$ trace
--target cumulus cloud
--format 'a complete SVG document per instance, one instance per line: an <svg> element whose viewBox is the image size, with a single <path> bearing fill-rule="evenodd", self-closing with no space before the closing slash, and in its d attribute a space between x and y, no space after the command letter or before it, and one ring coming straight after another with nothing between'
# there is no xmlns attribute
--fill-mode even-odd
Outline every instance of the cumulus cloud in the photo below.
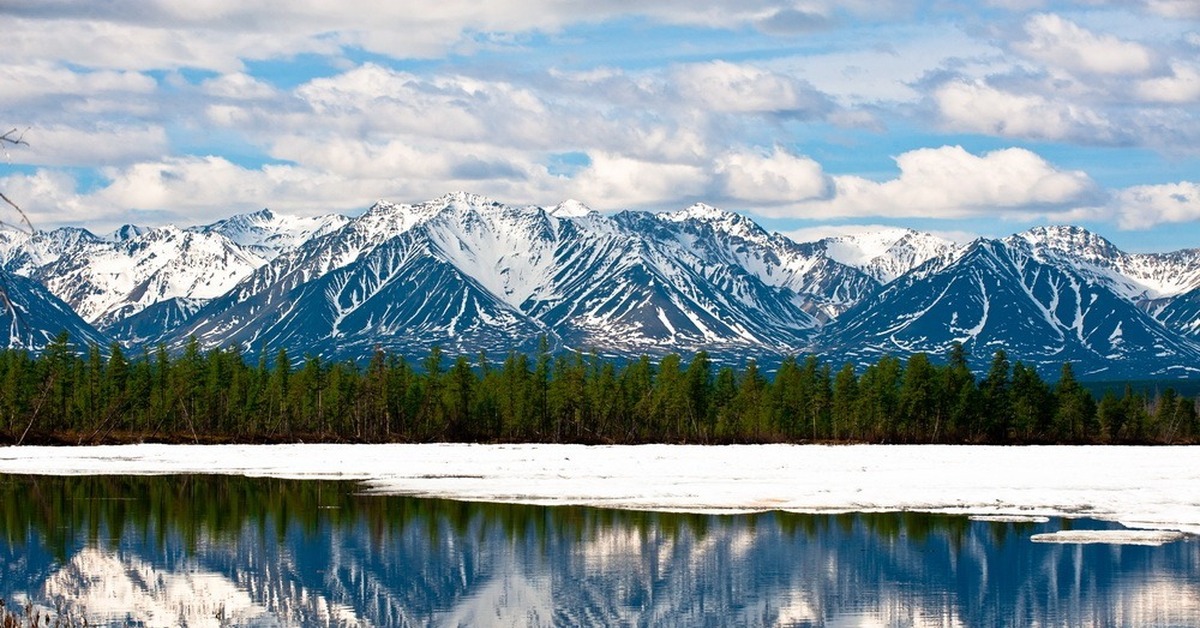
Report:
<svg viewBox="0 0 1200 628"><path fill-rule="evenodd" d="M677 69L674 78L682 97L713 111L748 113L754 112L787 114L805 118L816 117L833 108L829 98L804 81L788 76L767 71L753 66L722 61L688 65Z"/></svg>
<svg viewBox="0 0 1200 628"><path fill-rule="evenodd" d="M13 174L0 179L0 189L20 206L35 227L39 229L64 223L79 224L92 208L80 194L76 192L77 181L65 172L41 169L31 174ZM17 215L0 213L0 221L10 224L19 224L21 218Z"/></svg>
<svg viewBox="0 0 1200 628"><path fill-rule="evenodd" d="M278 97L278 91L270 85L247 74L240 72L233 72L206 80L200 84L201 91L207 95L219 98L237 100L263 100Z"/></svg>
<svg viewBox="0 0 1200 628"><path fill-rule="evenodd" d="M1094 33L1055 14L1041 14L1031 17L1025 24L1026 39L1013 44L1014 49L1029 57L1072 72L1106 75L1142 75L1151 70L1155 63L1155 56L1151 50L1138 43L1121 39L1112 35Z"/></svg>
<svg viewBox="0 0 1200 628"><path fill-rule="evenodd" d="M834 176L835 194L830 200L799 204L790 215L798 217L850 217L873 216L935 218L999 217L1028 218L1040 216L1068 216L1079 207L1095 202L1100 195L1099 187L1083 172L1058 169L1033 152L1019 148L1011 148L975 155L958 146L912 150L895 158L901 173L896 178L881 182L854 176Z"/></svg>
<svg viewBox="0 0 1200 628"><path fill-rule="evenodd" d="M1109 143L1119 140L1118 134L1104 114L1088 107L1049 98L1035 93L1015 93L998 88L981 81L951 80L935 88L932 93L932 99L943 122L949 129L1010 137L1058 140L1072 140L1087 143Z"/></svg>
<svg viewBox="0 0 1200 628"><path fill-rule="evenodd" d="M914 145L903 133L962 132L1079 145L1139 145L1187 154L1200 138L1194 104L1200 100L1200 68L1189 56L1186 26L1155 26L1170 32L1158 40L1105 17L1139 11L1189 18L1191 0L1150 0L1108 9L1086 27L1051 13L1021 21L1016 44L946 26L961 10L934 6L917 24L905 2L802 0L670 0L633 6L625 0L507 0L489 3L448 0L421 9L356 0L339 3L212 0L186 6L166 0L10 0L0 10L11 26L0 54L0 103L14 125L32 127L32 148L13 155L18 164L106 168L74 178L47 170L11 179L44 214L83 222L124 212L187 212L193 221L263 205L296 212L354 210L379 197L413 200L437 196L449 189L469 189L515 202L556 202L571 195L603 208L676 206L688 200L706 200L778 216L976 216L993 209L1007 215L1068 215L1073 206L1117 213L1084 173L1059 170L1028 151L974 155L953 147L907 152L896 159L901 174L890 182L831 175L816 160L793 152L800 146L866 145L869 133L902 128L886 145ZM589 37L616 19L645 25L682 24L716 28L733 35L698 42L656 65L650 43L610 61L623 67L596 67L596 40L574 50L541 47L543 37ZM265 74L258 60L317 76L294 86L291 76ZM900 27L874 31L853 16L900 17ZM1026 11L1041 0L991 0L991 5ZM822 32L849 23L860 42ZM1172 207L1170 200L1143 190L1147 207ZM757 37L753 29L780 35L813 33L805 39ZM438 64L392 63L451 54ZM498 62L473 52L506 47ZM570 169L554 166L562 155L573 155ZM203 156L227 150L238 158ZM1088 29L1106 23L1115 34ZM587 23L582 35L568 27Z"/></svg>
<svg viewBox="0 0 1200 628"><path fill-rule="evenodd" d="M156 90L156 82L152 78L136 72L114 71L80 72L40 60L29 63L0 63L0 83L5 87L0 93L0 105L8 107L44 103L46 99L67 97L79 100L95 97L100 94L117 93L147 94Z"/></svg>
<svg viewBox="0 0 1200 628"><path fill-rule="evenodd" d="M167 151L168 141L166 131L160 126L134 126L103 124L92 128L79 128L63 125L42 126L32 127L25 133L29 146L19 154L21 161L26 164L46 166L91 166L98 163L109 164L118 164L159 157Z"/></svg>
<svg viewBox="0 0 1200 628"><path fill-rule="evenodd" d="M709 177L703 168L693 165L649 162L609 153L598 152L590 154L591 164L572 178L567 186L571 193L566 195L573 198L598 199L599 202L588 200L589 204L607 209L646 206L672 199L701 199L709 184Z"/></svg>
<svg viewBox="0 0 1200 628"><path fill-rule="evenodd" d="M1136 86L1136 94L1142 101L1173 104L1184 104L1200 100L1200 70L1196 66L1177 62L1172 65L1170 74L1139 81Z"/></svg>
<svg viewBox="0 0 1200 628"><path fill-rule="evenodd" d="M1187 181L1168 184L1135 186L1118 191L1110 203L1110 210L1115 214L1119 225L1125 229L1143 229L1166 223L1177 223L1194 221L1200 219L1200 184Z"/></svg>
<svg viewBox="0 0 1200 628"><path fill-rule="evenodd" d="M344 208L349 203L358 208L369 199L377 197L378 183L369 179L350 181L330 174L289 165L268 164L258 168L244 168L219 156L173 158L160 161L137 163L125 168L106 170L110 183L92 195L98 204L144 211L185 211L200 215L218 215L236 210L269 206L296 210L306 213L333 205Z"/></svg>
<svg viewBox="0 0 1200 628"><path fill-rule="evenodd" d="M338 3L216 0L182 5L168 0L116 0L99 3L89 0L9 0L2 11L11 16L5 45L19 50L30 59L57 58L86 67L141 69L203 68L224 72L243 70L245 59L285 58L304 53L335 55L344 47L359 47L369 52L400 58L428 58L454 51L467 51L505 40L505 36L533 32L554 33L573 23L593 23L634 15L661 23L723 28L753 27L769 32L794 32L819 27L835 9L870 16L888 13L888 3L772 0L729 2L722 0L663 0L635 5L625 0L598 0L590 2L563 2L556 0L510 0L482 3L471 0L444 0L415 9L408 3L381 3L368 0L344 0ZM53 29L39 24L53 20Z"/></svg>
<svg viewBox="0 0 1200 628"><path fill-rule="evenodd" d="M777 147L770 155L751 152L738 152L726 154L716 161L715 170L723 197L749 203L765 203L770 204L793 203L827 197L832 192L832 183L820 164L809 158L791 154Z"/></svg>

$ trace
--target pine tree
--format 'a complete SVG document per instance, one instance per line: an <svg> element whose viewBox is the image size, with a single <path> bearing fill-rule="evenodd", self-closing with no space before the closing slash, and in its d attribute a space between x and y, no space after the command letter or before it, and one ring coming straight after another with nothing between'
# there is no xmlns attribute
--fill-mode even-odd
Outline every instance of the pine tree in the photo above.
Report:
<svg viewBox="0 0 1200 628"><path fill-rule="evenodd" d="M986 438L992 442L1000 442L1006 439L1012 422L1012 402L1010 388L1010 368L1006 352L1001 349L995 352L988 372L980 386L983 405L980 414L984 417L983 426Z"/></svg>
<svg viewBox="0 0 1200 628"><path fill-rule="evenodd" d="M856 410L858 403L858 380L853 363L846 362L838 372L833 383L832 400L832 416L831 437L835 440L847 437L854 439L862 438L862 434L858 430L855 422Z"/></svg>
<svg viewBox="0 0 1200 628"><path fill-rule="evenodd" d="M913 442L921 440L930 432L935 421L939 396L937 385L936 372L927 355L923 353L916 353L909 358L905 367L900 392L900 439L904 442Z"/></svg>
<svg viewBox="0 0 1200 628"><path fill-rule="evenodd" d="M1034 369L1019 361L1014 364L1012 372L1012 423L1014 436L1021 442L1043 441L1050 429L1053 410L1053 400L1049 388Z"/></svg>
<svg viewBox="0 0 1200 628"><path fill-rule="evenodd" d="M1081 442L1094 435L1092 428L1095 418L1095 405L1091 396L1076 380L1070 363L1064 363L1059 380L1054 387L1055 409L1053 422L1056 439L1077 442Z"/></svg>

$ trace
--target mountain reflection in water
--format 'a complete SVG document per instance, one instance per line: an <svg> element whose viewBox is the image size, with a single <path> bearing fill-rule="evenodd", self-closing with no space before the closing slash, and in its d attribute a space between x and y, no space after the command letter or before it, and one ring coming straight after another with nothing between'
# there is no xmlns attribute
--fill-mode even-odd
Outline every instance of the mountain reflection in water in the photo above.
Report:
<svg viewBox="0 0 1200 628"><path fill-rule="evenodd" d="M43 477L0 475L0 597L12 604L32 603L101 624L158 626L249 625L511 626L516 625L785 625L814 626L1200 625L1200 544L1191 539L1156 547L1035 544L1030 535L1069 527L1115 527L1095 521L1053 520L1047 523L974 522L963 517L906 513L826 515L767 514L728 516L671 514L579 508L484 504L360 494L356 483L211 476Z"/></svg>

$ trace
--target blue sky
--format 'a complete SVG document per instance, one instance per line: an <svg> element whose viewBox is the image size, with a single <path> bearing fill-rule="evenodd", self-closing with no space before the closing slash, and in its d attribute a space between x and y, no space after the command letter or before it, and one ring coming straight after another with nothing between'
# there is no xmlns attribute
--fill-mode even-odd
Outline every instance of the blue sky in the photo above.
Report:
<svg viewBox="0 0 1200 628"><path fill-rule="evenodd" d="M1088 225L1131 252L1200 246L1200 0L993 0L978 3L775 0L661 2L516 0L421 3L207 0L202 3L147 0L8 0L0 8L7 29L0 55L0 124L25 130L29 145L9 149L0 171L0 189L21 202L37 226L81 225L101 232L122 224L201 223L266 206L290 214L357 213L379 198L407 203L462 189L514 204L552 205L572 197L600 210L677 209L699 200L748 214L773 229L806 236L873 225L903 225L957 236L1005 235L1040 223Z"/></svg>

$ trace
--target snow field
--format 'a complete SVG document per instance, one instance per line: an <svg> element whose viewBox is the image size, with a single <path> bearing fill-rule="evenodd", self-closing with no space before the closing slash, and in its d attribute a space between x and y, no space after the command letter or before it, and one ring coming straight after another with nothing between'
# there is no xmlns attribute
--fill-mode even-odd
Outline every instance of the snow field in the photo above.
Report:
<svg viewBox="0 0 1200 628"><path fill-rule="evenodd" d="M806 513L916 511L999 517L1086 517L1119 522L1131 528L1200 533L1200 448L1169 447L802 446L786 445L709 446L648 445L636 446L427 444L423 445L221 445L205 446L147 444L97 447L0 447L0 473L64 475L217 473L288 478L361 480L369 492L466 500L551 505L575 505L665 511L731 513L779 510Z"/></svg>

